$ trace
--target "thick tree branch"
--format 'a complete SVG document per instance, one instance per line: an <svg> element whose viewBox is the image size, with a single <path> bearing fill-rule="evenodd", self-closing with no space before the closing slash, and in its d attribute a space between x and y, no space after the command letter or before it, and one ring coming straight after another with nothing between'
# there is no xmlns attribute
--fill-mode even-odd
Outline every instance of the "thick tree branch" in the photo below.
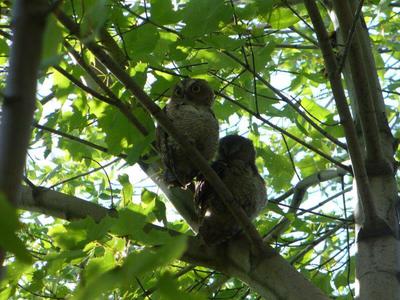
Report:
<svg viewBox="0 0 400 300"><path fill-rule="evenodd" d="M197 237L189 237L188 246L181 260L198 265L209 267L224 273L229 276L233 276L242 280L266 299L312 300L327 300L320 290L309 282L286 261L270 247L266 247L267 255L258 255L253 253L251 244L245 237L234 239L226 245L221 253L220 245L208 248ZM98 221L108 215L117 215L116 211L107 209L97 204L57 192L45 189L33 190L29 187L23 186L16 203L18 207L22 209L44 213L48 215L69 220L85 218L89 216ZM165 228L149 224L151 230L165 230ZM173 234L181 234L176 232L169 230ZM300 295L298 291L303 291Z"/></svg>
<svg viewBox="0 0 400 300"><path fill-rule="evenodd" d="M344 91L339 73L337 73L337 63L336 58L329 40L328 34L316 4L313 0L304 0L305 5L313 24L321 49L324 59L336 104L341 122L344 128L347 142L357 186L357 190L360 196L361 201L365 218L364 223L364 227L372 231L382 229L382 225L378 217L372 193L370 187L365 165L363 159L364 156L359 142L357 136L355 128Z"/></svg>
<svg viewBox="0 0 400 300"><path fill-rule="evenodd" d="M348 50L349 64L352 74L357 74L357 84L354 85L357 102L357 106L359 110L359 117L365 142L367 163L372 163L375 167L379 164L383 164L383 153L382 148L379 142L381 140L379 130L375 107L370 90L370 84L367 76L369 76L364 66L364 56L361 48L360 47L360 36L356 33L353 38L350 38L353 20L353 16L350 4L348 0L338 0L333 2L334 9L337 14L344 38L350 42ZM355 24L356 27L361 25L358 18Z"/></svg>
<svg viewBox="0 0 400 300"><path fill-rule="evenodd" d="M22 186L20 195L17 201L17 207L25 210L42 213L46 215L71 221L72 220L81 219L90 216L97 222L99 221L109 214L115 214L115 210L110 210L95 203L48 189L39 187L35 190L25 186Z"/></svg>
<svg viewBox="0 0 400 300"><path fill-rule="evenodd" d="M359 22L363 4L364 4L364 0L360 0L356 13L353 19L352 25L350 31L347 36L347 40L346 41L344 50L342 54L341 55L340 60L338 64L338 73L341 73L345 64L349 49L351 48L351 46L353 39L357 23Z"/></svg>
<svg viewBox="0 0 400 300"><path fill-rule="evenodd" d="M119 46L114 39L110 34L104 26L100 31L100 34L101 42L110 54L120 65L125 67L128 65L128 61L127 57L124 53L119 47Z"/></svg>
<svg viewBox="0 0 400 300"><path fill-rule="evenodd" d="M291 203L290 207L287 212L287 214L297 214L298 209L303 200L308 188L319 183L333 179L342 176L346 175L346 171L342 169L338 169L336 170L324 170L310 176L304 179L297 184L294 188L294 194ZM273 227L264 237L264 242L268 244L274 239L275 239L285 231L290 225L293 221L286 217L283 217L278 224Z"/></svg>

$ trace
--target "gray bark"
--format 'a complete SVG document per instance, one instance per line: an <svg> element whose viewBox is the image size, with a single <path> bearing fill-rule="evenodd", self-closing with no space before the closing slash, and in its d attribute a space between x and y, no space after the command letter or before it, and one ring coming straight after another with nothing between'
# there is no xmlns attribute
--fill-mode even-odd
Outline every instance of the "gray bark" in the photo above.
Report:
<svg viewBox="0 0 400 300"><path fill-rule="evenodd" d="M47 6L47 1L41 0L18 0L14 1L13 12L13 39L10 53L9 68L4 96L4 100L1 109L2 113L0 127L0 193L4 195L8 201L14 204L22 177L29 140L31 136L31 128L35 107L36 83L42 48L42 41L46 20L45 10ZM0 248L0 267L3 263L5 258L5 251ZM1 267L0 272L0 278L4 275Z"/></svg>
<svg viewBox="0 0 400 300"><path fill-rule="evenodd" d="M363 145L373 142L380 146L385 161L392 169L372 167L368 169L369 185L372 192L377 215L388 226L388 230L379 229L374 232L360 233L363 227L365 211L355 193L355 200L357 201L356 222L357 245L356 260L356 299L400 299L400 284L398 277L400 270L400 244L398 238L399 230L398 226L399 222L396 212L396 208L398 201L396 179L393 171L394 153L394 140L389 128L385 112L385 105L380 86L367 29L362 18L357 22L351 46L357 49L358 59L351 59L350 55L343 73L348 87L353 114L356 124L360 124L363 112L360 108L366 99L362 98L354 91L358 88L366 90L373 103L374 112L377 123L378 136L372 142L360 129L358 138ZM346 7L352 17L347 20L348 24L352 22L358 5L358 1L334 1L334 10L330 12L335 25L342 42L346 40L348 29L344 23L345 17L337 18L336 15L341 13L339 5ZM360 80L360 76L354 72L356 63L368 75L364 80ZM363 160L367 157L365 153Z"/></svg>
<svg viewBox="0 0 400 300"><path fill-rule="evenodd" d="M4 94L4 101L2 107L2 117L0 127L0 189L5 195L9 201L14 202L16 196L15 194L21 181L29 140L31 136L31 126L35 107L37 74L41 57L42 43L43 34L45 29L47 1L41 0L19 0L15 2L13 9L13 39L11 49L6 87Z"/></svg>

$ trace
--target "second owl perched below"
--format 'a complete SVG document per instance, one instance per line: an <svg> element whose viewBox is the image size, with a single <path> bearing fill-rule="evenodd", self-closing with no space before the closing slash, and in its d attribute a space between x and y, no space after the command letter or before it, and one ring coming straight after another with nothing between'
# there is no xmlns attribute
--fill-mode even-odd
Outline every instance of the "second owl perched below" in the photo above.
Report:
<svg viewBox="0 0 400 300"><path fill-rule="evenodd" d="M250 219L255 218L260 211L266 204L267 198L265 185L264 181L258 172L255 162L256 154L252 143L249 139L236 135L229 135L220 140L217 160L211 165L223 182L231 192L233 196L233 200L242 208ZM210 185L206 180L202 180L196 187L195 198L195 203L198 209L200 220L200 224L199 233L206 243L210 245L223 242L240 232L240 227L232 215Z"/></svg>
<svg viewBox="0 0 400 300"><path fill-rule="evenodd" d="M177 84L174 89L171 99L165 108L165 112L177 130L182 134L187 137L188 141L192 143L204 157L208 161L212 160L218 148L219 129L218 122L213 113L211 107L214 101L214 94L212 89L205 80L199 79L186 78ZM184 152L175 140L166 133L161 127L157 127L157 142L165 172L164 177L165 182L170 185L179 186L183 187L190 183L194 177L198 174L198 171L186 156Z"/></svg>

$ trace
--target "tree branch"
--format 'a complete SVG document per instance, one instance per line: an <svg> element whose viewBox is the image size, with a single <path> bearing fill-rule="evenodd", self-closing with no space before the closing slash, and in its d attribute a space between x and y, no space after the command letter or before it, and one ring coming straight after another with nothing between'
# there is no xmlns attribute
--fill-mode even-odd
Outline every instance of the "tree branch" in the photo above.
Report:
<svg viewBox="0 0 400 300"><path fill-rule="evenodd" d="M248 65L243 62L234 55L227 51L222 51L222 53L229 57L240 65L247 70L261 82L269 89L273 92L280 97L280 99L289 105L307 121L307 122L328 139L335 144L343 148L343 149L347 149L347 145L339 141L339 140L332 136L320 127L303 112L288 98L279 90L273 86L252 68Z"/></svg>
<svg viewBox="0 0 400 300"><path fill-rule="evenodd" d="M97 75L91 66L87 64L83 57L74 49L72 45L65 41L64 44L68 50L78 63L88 74L95 82L105 93L112 101L112 105L118 108L127 118L144 136L148 135L148 131L133 114L131 108L126 104L119 99Z"/></svg>
<svg viewBox="0 0 400 300"><path fill-rule="evenodd" d="M311 150L334 164L352 174L352 169L328 155L323 152L317 148L307 143L301 139L288 132L276 125L264 118L260 115L252 111L242 104L228 96L222 93L215 93L232 103L238 106L242 109L251 114L258 119L272 128L292 139L298 143Z"/></svg>
<svg viewBox="0 0 400 300"><path fill-rule="evenodd" d="M334 10L337 14L344 38L350 42L348 51L349 63L352 74L357 74L357 84L354 85L355 92L357 96L357 106L359 110L359 118L360 120L366 148L366 154L367 164L371 163L375 166L383 163L384 158L382 149L380 143L380 135L374 102L371 96L369 82L367 78L368 74L363 64L364 56L360 47L359 36L356 32L353 39L350 36L352 27L353 17L351 8L348 0L333 1ZM357 19L355 27L360 26L359 19ZM339 70L337 66L336 73Z"/></svg>
<svg viewBox="0 0 400 300"><path fill-rule="evenodd" d="M357 190L359 194L362 205L365 218L364 222L364 226L371 230L375 230L383 226L378 226L378 218L372 193L370 187L365 165L363 159L363 154L357 136L342 84L340 76L337 72L337 63L336 58L329 40L328 34L316 4L313 0L304 0L305 5L313 24L321 49L324 59L336 104L341 122L344 128L357 186Z"/></svg>
<svg viewBox="0 0 400 300"><path fill-rule="evenodd" d="M294 189L294 194L291 203L290 207L287 212L287 214L296 214L299 207L303 200L305 194L308 188L316 184L336 178L342 176L346 175L345 170L341 169L335 170L324 170L310 176L297 183ZM286 217L283 217L279 222L279 223L264 236L264 242L269 243L283 233L290 225L293 221Z"/></svg>
<svg viewBox="0 0 400 300"><path fill-rule="evenodd" d="M31 126L34 114L36 96L37 76L41 57L43 36L47 19L48 9L48 3L44 0L15 0L13 8L13 39L10 53L9 66L9 70L7 77L6 87L4 91L4 101L1 109L2 115L0 126L0 193L4 194L7 200L14 204L17 196L25 164L27 150L32 131ZM0 249L0 273L3 273L3 264L5 257L4 249Z"/></svg>
<svg viewBox="0 0 400 300"><path fill-rule="evenodd" d="M270 299L307 300L327 300L328 298L317 288L307 280L286 261L270 247L266 247L267 255L263 254L259 255L253 253L251 244L243 236L228 243L222 253L219 245L212 247L205 246L201 240L195 237L188 237L188 247L181 260L198 265L202 265L224 273L229 276L233 276L242 280L264 297ZM57 192L45 189L33 190L29 187L23 186L16 203L18 207L22 209L44 213L48 215L69 220L84 218L90 216L97 222L108 215L117 215L116 211L107 209L97 204ZM167 229L149 223L148 227L154 230L160 230L164 231ZM172 230L167 230L172 234L177 235L181 234Z"/></svg>
<svg viewBox="0 0 400 300"><path fill-rule="evenodd" d="M254 250L263 253L266 251L261 238L253 225L243 210L234 200L231 192L228 190L219 177L200 153L186 138L186 137L176 130L172 123L165 114L152 100L133 80L119 65L115 63L111 57L100 48L97 44L86 39L83 42L96 57L115 75L118 80L126 86L141 104L156 120L161 127L171 136L175 139L185 152L185 154L210 183L228 210L229 210L240 225L254 246ZM80 27L58 9L55 13L59 21L73 34L80 38Z"/></svg>
<svg viewBox="0 0 400 300"><path fill-rule="evenodd" d="M14 202L15 194L21 181L28 146L31 135L31 125L35 108L36 92L36 84L42 48L42 41L46 23L47 1L41 0L32 1L26 0L19 0L14 3L13 14L14 30L10 56L9 70L7 78L6 88L4 91L4 100L2 108L2 118L0 126L0 191L5 194L9 201ZM26 49L30 49L28 55Z"/></svg>
<svg viewBox="0 0 400 300"><path fill-rule="evenodd" d="M198 218L195 211L193 200L193 194L189 190L185 190L178 188L169 188L163 181L159 179L157 175L160 169L160 167L157 162L153 162L151 165L140 159L138 163L141 168L153 181L162 191L180 214L196 233L198 229ZM111 155L106 147L101 146L74 136L49 127L35 123L34 122L34 127L44 130L70 140L80 143L97 150ZM123 159L127 159L126 153L122 153L116 156Z"/></svg>

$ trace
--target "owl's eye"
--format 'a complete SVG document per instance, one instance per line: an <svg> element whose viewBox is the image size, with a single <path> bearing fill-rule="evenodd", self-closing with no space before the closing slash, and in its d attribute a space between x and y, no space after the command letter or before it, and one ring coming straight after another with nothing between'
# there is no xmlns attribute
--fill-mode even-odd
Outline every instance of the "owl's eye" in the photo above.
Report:
<svg viewBox="0 0 400 300"><path fill-rule="evenodd" d="M196 84L195 84L191 87L191 91L195 93L201 92L200 91L200 86Z"/></svg>
<svg viewBox="0 0 400 300"><path fill-rule="evenodd" d="M183 90L181 88L177 87L174 92L174 94L178 96L182 96L183 94Z"/></svg>

